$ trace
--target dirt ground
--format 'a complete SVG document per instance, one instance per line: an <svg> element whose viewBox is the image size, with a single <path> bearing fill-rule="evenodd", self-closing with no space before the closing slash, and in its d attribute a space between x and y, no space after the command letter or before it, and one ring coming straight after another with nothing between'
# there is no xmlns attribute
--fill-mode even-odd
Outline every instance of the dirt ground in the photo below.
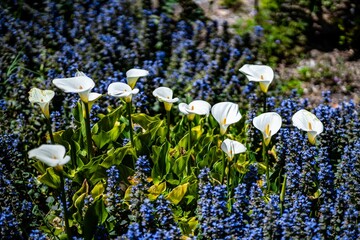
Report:
<svg viewBox="0 0 360 240"><path fill-rule="evenodd" d="M340 101L353 99L358 105L360 102L360 61L348 61L352 54L352 50L342 51L335 49L330 52L321 52L317 50L313 50L308 53L306 58L292 65L279 65L275 70L278 79L282 80L293 79L298 79L302 81L301 86L303 90L303 97L309 98L310 103L317 104L321 102L323 91L331 91L331 94L334 106ZM208 17L219 22L227 21L230 26L236 23L240 18L244 19L253 17L255 13L254 0L243 1L243 5L237 10L228 9L221 6L221 0L194 0L200 6Z"/></svg>

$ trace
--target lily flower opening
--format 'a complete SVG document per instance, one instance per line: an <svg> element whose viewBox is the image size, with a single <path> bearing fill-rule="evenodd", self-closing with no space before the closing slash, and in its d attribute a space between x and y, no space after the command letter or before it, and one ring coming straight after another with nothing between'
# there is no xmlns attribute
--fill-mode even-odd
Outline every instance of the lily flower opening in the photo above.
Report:
<svg viewBox="0 0 360 240"><path fill-rule="evenodd" d="M83 72L76 72L75 77L69 78L61 78L55 79L53 80L53 84L57 87L68 93L78 93L80 97L83 102L87 103L91 100L94 100L95 95L92 95L90 100L91 90L94 88L95 84L93 80L85 75Z"/></svg>
<svg viewBox="0 0 360 240"><path fill-rule="evenodd" d="M137 94L139 91L139 89L133 89L127 84L119 82L114 82L116 83L111 83L108 87L108 93L109 95L114 97L125 98L126 103L127 102L131 102L132 99L132 95Z"/></svg>
<svg viewBox="0 0 360 240"><path fill-rule="evenodd" d="M136 69L135 68L128 70L126 73L127 80L128 84L131 88L132 89L134 89L135 86L137 81L140 77L144 77L150 74L149 73L147 70L140 69Z"/></svg>
<svg viewBox="0 0 360 240"><path fill-rule="evenodd" d="M219 124L220 126L220 133L221 135L225 134L226 130L227 130L228 126L239 121L242 117L240 111L239 113L239 108L237 104L229 102L221 102L216 104L212 107L211 112L213 116Z"/></svg>
<svg viewBox="0 0 360 240"><path fill-rule="evenodd" d="M298 128L302 130L307 132L309 142L312 144L316 144L316 136L323 132L323 125L321 121L312 113L304 109L302 109L295 113L292 118L293 125Z"/></svg>
<svg viewBox="0 0 360 240"><path fill-rule="evenodd" d="M282 120L281 116L277 113L273 112L269 112L261 114L253 119L253 124L256 128L262 132L265 145L267 146L270 142L271 141L271 137L277 133L280 129L282 124Z"/></svg>
<svg viewBox="0 0 360 240"><path fill-rule="evenodd" d="M29 158L35 158L39 160L47 165L51 167L60 167L64 165L70 161L70 156L65 156L66 150L64 146L63 145L53 144L44 144L39 147L31 150L28 153Z"/></svg>
<svg viewBox="0 0 360 240"><path fill-rule="evenodd" d="M227 139L226 139L222 142L221 147L221 149L227 154L231 162L234 157L235 154L239 154L244 152L247 150L245 146L239 142L233 140Z"/></svg>
<svg viewBox="0 0 360 240"><path fill-rule="evenodd" d="M240 68L239 71L243 73L247 78L250 81L259 82L260 86L260 89L265 93L267 93L270 84L273 80L274 76L274 72L272 68L268 66L264 65L258 65L246 64Z"/></svg>
<svg viewBox="0 0 360 240"><path fill-rule="evenodd" d="M170 88L164 87L159 87L153 91L153 94L160 102L164 102L165 109L167 112L171 110L173 103L177 102L180 100L177 98L173 98L173 92Z"/></svg>
<svg viewBox="0 0 360 240"><path fill-rule="evenodd" d="M51 90L43 90L36 88L32 88L29 92L29 101L33 104L38 104L40 107L45 117L49 119L50 117L49 105L55 94L55 92Z"/></svg>
<svg viewBox="0 0 360 240"><path fill-rule="evenodd" d="M208 116L210 112L211 106L208 102L201 100L195 100L188 104L184 103L180 103L178 107L179 107L179 111L186 115L191 122L193 120L196 114L199 115L204 115Z"/></svg>

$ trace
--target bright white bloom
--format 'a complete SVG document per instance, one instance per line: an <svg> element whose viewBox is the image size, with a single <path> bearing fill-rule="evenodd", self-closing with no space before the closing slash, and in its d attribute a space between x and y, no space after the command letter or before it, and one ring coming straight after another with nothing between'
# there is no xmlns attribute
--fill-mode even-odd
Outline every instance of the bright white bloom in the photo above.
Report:
<svg viewBox="0 0 360 240"><path fill-rule="evenodd" d="M188 119L192 121L195 116L195 114L200 115L206 115L208 116L210 112L211 106L208 102L201 100L195 100L188 104L184 103L180 103L178 107L179 107L180 112L181 112L188 116Z"/></svg>
<svg viewBox="0 0 360 240"><path fill-rule="evenodd" d="M94 88L95 84L93 80L85 75L85 74L81 72L76 72L75 77L69 78L54 79L53 84L57 87L68 93L68 92L73 93L77 93L81 96L80 97L83 102L88 103L89 101L97 99L101 95L93 95L90 97L91 93L90 93L93 88Z"/></svg>
<svg viewBox="0 0 360 240"><path fill-rule="evenodd" d="M49 108L49 104L50 102L53 98L55 94L54 91L50 90L41 90L37 88L32 88L29 92L29 100L32 104L36 104L35 103L39 105L42 111L46 118L48 118L50 117Z"/></svg>
<svg viewBox="0 0 360 240"><path fill-rule="evenodd" d="M119 82L114 82L116 83L111 83L108 87L108 93L109 95L114 97L125 98L126 103L127 102L131 102L132 96L133 95L138 93L139 91L139 89L133 89L127 84Z"/></svg>
<svg viewBox="0 0 360 240"><path fill-rule="evenodd" d="M137 81L140 77L143 77L149 75L149 72L147 70L139 69L131 69L127 71L126 74L128 84L133 90L135 86Z"/></svg>
<svg viewBox="0 0 360 240"><path fill-rule="evenodd" d="M238 122L241 118L242 117L239 111L239 108L237 104L229 102L221 102L216 104L212 107L211 112L213 116L220 125L220 133L223 135L226 131L229 125Z"/></svg>
<svg viewBox="0 0 360 240"><path fill-rule="evenodd" d="M259 65L245 64L244 66L239 69L239 71L246 75L247 79L251 81L259 82L260 86L260 88L265 94L268 90L268 88L274 77L274 72L271 67L264 65Z"/></svg>
<svg viewBox="0 0 360 240"><path fill-rule="evenodd" d="M170 88L164 87L159 87L153 91L153 95L161 102L164 102L165 109L166 111L170 111L173 103L177 102L180 100L177 98L173 98L173 92Z"/></svg>
<svg viewBox="0 0 360 240"><path fill-rule="evenodd" d="M274 112L269 112L261 114L253 119L253 124L256 128L262 132L265 144L266 145L270 144L271 137L279 131L281 127L282 123L282 119L280 115Z"/></svg>
<svg viewBox="0 0 360 240"><path fill-rule="evenodd" d="M222 142L221 147L221 149L227 154L230 159L231 161L236 153L237 154L242 153L246 151L246 147L242 144L239 142L233 140L227 139L226 139Z"/></svg>
<svg viewBox="0 0 360 240"><path fill-rule="evenodd" d="M66 150L64 146L63 145L53 144L44 144L37 148L33 149L28 152L29 159L30 158L35 158L39 160L47 165L51 167L61 166L69 162L70 160L70 156L65 156Z"/></svg>
<svg viewBox="0 0 360 240"><path fill-rule="evenodd" d="M323 125L321 121L313 114L310 112L306 110L302 109L295 113L292 118L293 125L298 128L304 131L307 131L309 141L311 144L315 144L316 140L315 141L316 136L323 132Z"/></svg>

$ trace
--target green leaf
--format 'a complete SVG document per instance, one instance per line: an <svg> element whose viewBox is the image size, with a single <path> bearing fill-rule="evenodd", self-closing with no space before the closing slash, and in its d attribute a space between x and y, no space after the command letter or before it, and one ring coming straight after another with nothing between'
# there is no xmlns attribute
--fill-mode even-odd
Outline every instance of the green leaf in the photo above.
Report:
<svg viewBox="0 0 360 240"><path fill-rule="evenodd" d="M159 184L155 184L148 189L149 195L150 196L148 196L150 200L155 200L161 193L165 191L166 187L166 183L165 181Z"/></svg>
<svg viewBox="0 0 360 240"><path fill-rule="evenodd" d="M107 132L101 131L100 132L100 133L96 135L93 135L92 137L94 141L96 146L101 149L107 144L110 142L111 138Z"/></svg>
<svg viewBox="0 0 360 240"><path fill-rule="evenodd" d="M49 167L48 169L47 167L45 174L41 175L38 179L39 181L52 188L56 189L60 188L60 177L55 173L54 169Z"/></svg>
<svg viewBox="0 0 360 240"><path fill-rule="evenodd" d="M168 194L167 199L173 203L173 204L177 205L183 198L187 191L188 185L189 187L189 183L185 183L185 184L180 185L175 188Z"/></svg>
<svg viewBox="0 0 360 240"><path fill-rule="evenodd" d="M101 164L101 166L107 169L111 167L113 165L120 165L120 164L126 155L132 156L136 157L136 153L134 149L134 148L129 145L127 145L116 149L114 152L109 154L104 160Z"/></svg>
<svg viewBox="0 0 360 240"><path fill-rule="evenodd" d="M100 183L99 181L91 191L91 194L94 199L102 194L103 194L105 187L104 189L104 185L100 180Z"/></svg>
<svg viewBox="0 0 360 240"><path fill-rule="evenodd" d="M89 207L85 214L84 223L83 221L84 237L86 239L92 239L96 231L98 223L99 224L103 224L106 220L108 216L108 212L107 212L105 204L102 197L101 197L96 200Z"/></svg>

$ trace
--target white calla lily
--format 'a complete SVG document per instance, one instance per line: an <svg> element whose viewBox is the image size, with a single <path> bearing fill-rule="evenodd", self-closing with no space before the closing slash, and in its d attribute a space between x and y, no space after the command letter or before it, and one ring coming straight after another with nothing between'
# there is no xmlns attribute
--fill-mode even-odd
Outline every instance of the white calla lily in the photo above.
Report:
<svg viewBox="0 0 360 240"><path fill-rule="evenodd" d="M62 166L70 161L70 156L65 156L66 150L64 146L63 145L53 144L44 144L37 148L33 149L28 152L29 159L30 158L35 158L39 160L49 166L52 167Z"/></svg>
<svg viewBox="0 0 360 240"><path fill-rule="evenodd" d="M127 102L131 102L132 98L132 95L137 94L139 91L139 89L133 89L127 84L119 82L114 82L116 83L111 83L108 87L108 93L109 95L114 97L125 98L126 103Z"/></svg>
<svg viewBox="0 0 360 240"><path fill-rule="evenodd" d="M177 98L173 98L173 92L170 88L164 87L159 87L153 91L153 95L161 102L164 102L165 109L166 111L170 111L173 104L174 103L179 101L179 99Z"/></svg>
<svg viewBox="0 0 360 240"><path fill-rule="evenodd" d="M280 115L274 112L268 112L262 114L258 116L253 119L253 124L256 128L262 132L264 140L264 142L266 146L270 143L271 137L279 131L281 127L282 123L282 119Z"/></svg>
<svg viewBox="0 0 360 240"><path fill-rule="evenodd" d="M259 82L260 86L260 88L265 94L268 90L268 88L274 77L274 72L272 68L268 66L264 65L245 64L245 65L240 68L239 71L243 73L247 78L250 82L251 81Z"/></svg>
<svg viewBox="0 0 360 240"><path fill-rule="evenodd" d="M242 117L239 111L239 108L237 104L229 102L221 102L216 104L212 107L211 112L213 116L219 124L220 126L220 131L221 135L225 134L226 131L229 125L238 122L241 118Z"/></svg>
<svg viewBox="0 0 360 240"><path fill-rule="evenodd" d="M149 73L147 70L141 69L136 69L134 68L129 70L126 73L127 81L129 86L130 86L133 90L135 86L137 81L140 77L144 77L150 74Z"/></svg>
<svg viewBox="0 0 360 240"><path fill-rule="evenodd" d="M29 92L29 101L33 104L38 104L46 118L50 118L49 106L50 102L53 98L55 94L55 92L51 90L43 90L36 88L32 88Z"/></svg>
<svg viewBox="0 0 360 240"><path fill-rule="evenodd" d="M237 154L245 152L247 150L245 146L239 142L233 140L227 139L226 139L222 142L221 147L221 149L227 154L230 160L231 161L234 157L235 154Z"/></svg>
<svg viewBox="0 0 360 240"><path fill-rule="evenodd" d="M89 96L92 89L94 88L95 84L93 80L85 75L85 74L81 72L76 72L75 77L69 78L61 78L55 79L53 80L53 84L57 87L68 93L78 93L80 97L83 102L88 103L89 101ZM93 94L92 99L94 96Z"/></svg>
<svg viewBox="0 0 360 240"><path fill-rule="evenodd" d="M307 132L309 142L312 144L316 144L316 136L323 132L323 127L324 129L322 122L312 113L304 109L298 111L293 115L292 120L294 126L302 130Z"/></svg>
<svg viewBox="0 0 360 240"><path fill-rule="evenodd" d="M187 118L191 121L194 119L195 115L195 114L200 115L206 115L208 116L210 112L211 106L208 102L201 100L195 100L188 104L184 103L180 103L178 107L179 107L180 112L181 112L189 117Z"/></svg>

